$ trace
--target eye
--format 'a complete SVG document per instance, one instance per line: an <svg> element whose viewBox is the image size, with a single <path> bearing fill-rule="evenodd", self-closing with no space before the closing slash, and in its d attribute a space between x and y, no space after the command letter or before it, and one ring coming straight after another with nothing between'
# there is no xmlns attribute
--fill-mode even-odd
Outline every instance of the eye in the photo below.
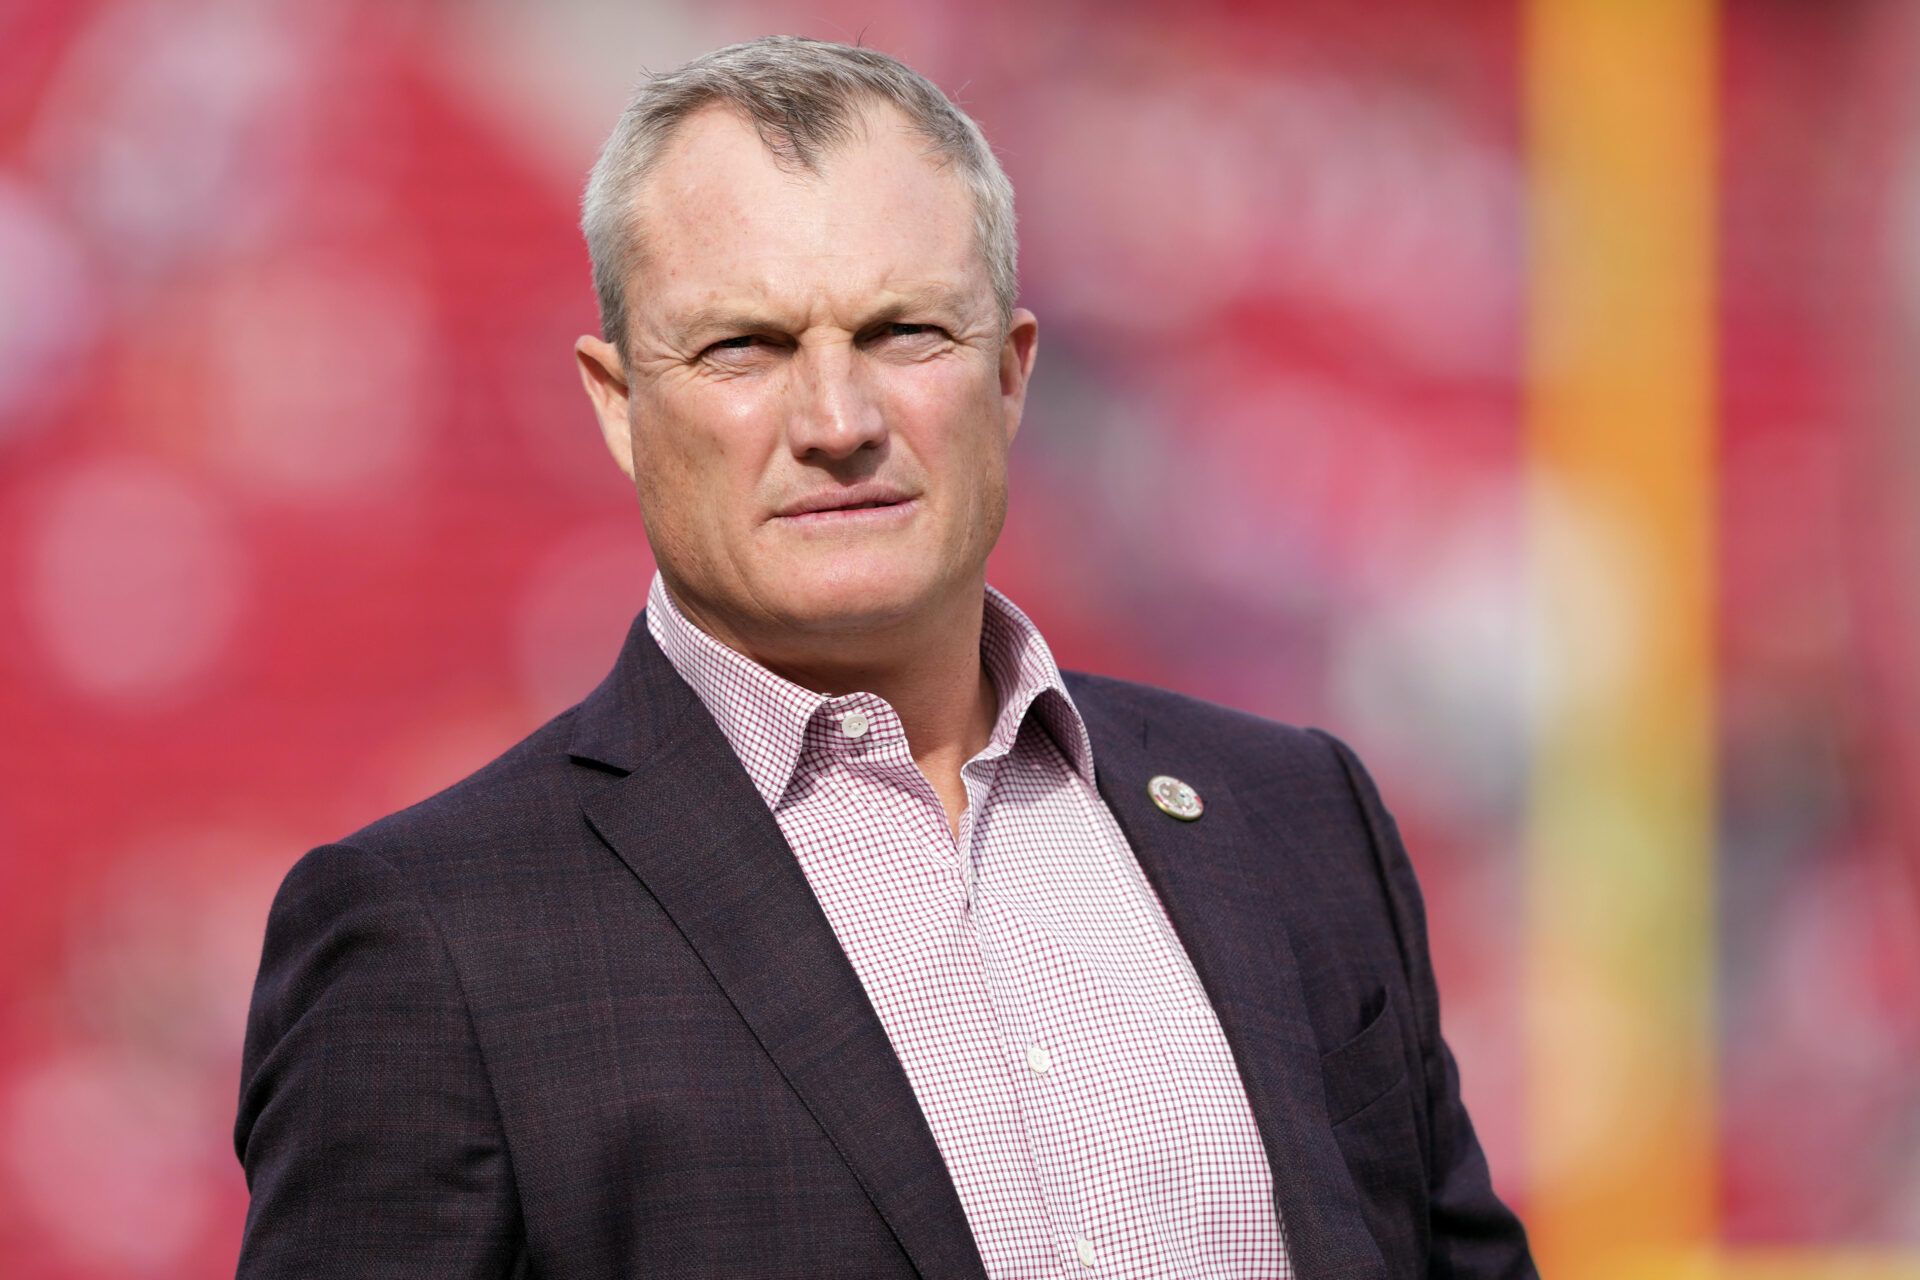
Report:
<svg viewBox="0 0 1920 1280"><path fill-rule="evenodd" d="M890 322L879 329L875 336L882 338L909 338L930 335L943 335L944 331L932 324L907 322Z"/></svg>
<svg viewBox="0 0 1920 1280"><path fill-rule="evenodd" d="M757 334L743 334L722 339L710 344L700 352L699 358L704 361L733 365L742 364L744 357L750 357L756 361L763 357L772 345L765 336Z"/></svg>

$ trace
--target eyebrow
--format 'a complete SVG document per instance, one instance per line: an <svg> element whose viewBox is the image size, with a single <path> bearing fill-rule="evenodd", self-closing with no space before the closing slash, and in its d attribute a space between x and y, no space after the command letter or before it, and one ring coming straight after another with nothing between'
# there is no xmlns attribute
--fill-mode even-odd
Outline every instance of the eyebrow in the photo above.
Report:
<svg viewBox="0 0 1920 1280"><path fill-rule="evenodd" d="M784 331L787 326L742 304L730 301L709 304L697 308L673 325L672 333L677 343L684 345L708 332L742 333L771 330ZM858 327L863 330L875 324L892 321L907 313L926 309L960 311L966 295L951 286L935 283L910 290L874 308Z"/></svg>

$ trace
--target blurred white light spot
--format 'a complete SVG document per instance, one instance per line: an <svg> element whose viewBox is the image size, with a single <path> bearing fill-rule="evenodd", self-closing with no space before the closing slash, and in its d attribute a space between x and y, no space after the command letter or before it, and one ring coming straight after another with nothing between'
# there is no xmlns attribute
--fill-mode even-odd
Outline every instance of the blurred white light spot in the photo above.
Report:
<svg viewBox="0 0 1920 1280"><path fill-rule="evenodd" d="M427 306L418 289L402 277L375 273L367 264L308 260L245 274L217 298L206 343L217 389L212 448L250 491L275 497L328 500L344 496L367 496L369 489L406 479L420 452L429 415L419 393L426 382Z"/></svg>
<svg viewBox="0 0 1920 1280"><path fill-rule="evenodd" d="M1332 651L1332 682L1344 717L1411 789L1426 785L1419 806L1428 813L1510 813L1525 774L1523 674L1526 651L1524 560L1518 549L1519 499L1503 478L1475 482L1462 481L1457 496L1417 517L1401 532L1399 581L1380 583L1361 607L1342 617Z"/></svg>
<svg viewBox="0 0 1920 1280"><path fill-rule="evenodd" d="M271 222L304 139L300 95L310 87L312 67L327 51L325 19L306 15L338 7L134 2L95 6L37 102L30 151L99 255L112 263L111 285L158 281L202 251L231 252L235 244L255 239Z"/></svg>
<svg viewBox="0 0 1920 1280"><path fill-rule="evenodd" d="M45 397L63 377L60 368L91 334L97 314L82 253L68 232L48 217L30 191L0 175L0 310L0 444L27 419L26 411Z"/></svg>
<svg viewBox="0 0 1920 1280"><path fill-rule="evenodd" d="M54 665L79 689L94 696L134 698L183 692L218 656L239 611L244 570L237 544L219 514L185 478L147 459L115 456L87 462L67 474L50 479L39 511L27 534L26 611Z"/></svg>
<svg viewBox="0 0 1920 1280"><path fill-rule="evenodd" d="M518 612L517 645L523 689L531 711L550 715L581 699L610 670L631 621L643 605L654 567L638 519L631 523L597 526L562 540L542 559L525 591Z"/></svg>
<svg viewBox="0 0 1920 1280"><path fill-rule="evenodd" d="M76 1051L42 1061L16 1078L0 1118L0 1146L9 1183L8 1202L30 1216L77 1263L125 1274L152 1274L182 1259L208 1224L212 1190L204 1176L209 1134L222 1132L227 1120L210 1108L208 1094L193 1079L132 1056Z"/></svg>

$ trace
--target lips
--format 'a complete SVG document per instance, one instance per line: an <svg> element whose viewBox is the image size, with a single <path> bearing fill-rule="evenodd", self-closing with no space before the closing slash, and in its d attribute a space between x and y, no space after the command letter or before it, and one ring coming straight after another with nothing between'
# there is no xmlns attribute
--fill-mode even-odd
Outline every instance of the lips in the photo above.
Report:
<svg viewBox="0 0 1920 1280"><path fill-rule="evenodd" d="M910 499L898 503L831 508L778 517L773 523L797 530L877 530L899 526L909 520L917 509L917 501Z"/></svg>
<svg viewBox="0 0 1920 1280"><path fill-rule="evenodd" d="M888 486L870 483L838 489L822 491L796 500L776 512L776 518L801 519L841 516L852 517L857 513L889 509L909 505L914 501L916 495Z"/></svg>

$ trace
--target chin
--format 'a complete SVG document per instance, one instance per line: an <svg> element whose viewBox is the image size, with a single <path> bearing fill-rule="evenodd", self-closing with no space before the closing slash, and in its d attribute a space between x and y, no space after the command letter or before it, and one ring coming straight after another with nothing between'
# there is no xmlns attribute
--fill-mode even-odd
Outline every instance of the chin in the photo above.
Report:
<svg viewBox="0 0 1920 1280"><path fill-rule="evenodd" d="M925 561L901 563L894 557L869 557L852 554L826 557L796 567L772 585L785 613L802 629L824 632L858 632L882 629L907 621L937 601L945 584L928 570Z"/></svg>

